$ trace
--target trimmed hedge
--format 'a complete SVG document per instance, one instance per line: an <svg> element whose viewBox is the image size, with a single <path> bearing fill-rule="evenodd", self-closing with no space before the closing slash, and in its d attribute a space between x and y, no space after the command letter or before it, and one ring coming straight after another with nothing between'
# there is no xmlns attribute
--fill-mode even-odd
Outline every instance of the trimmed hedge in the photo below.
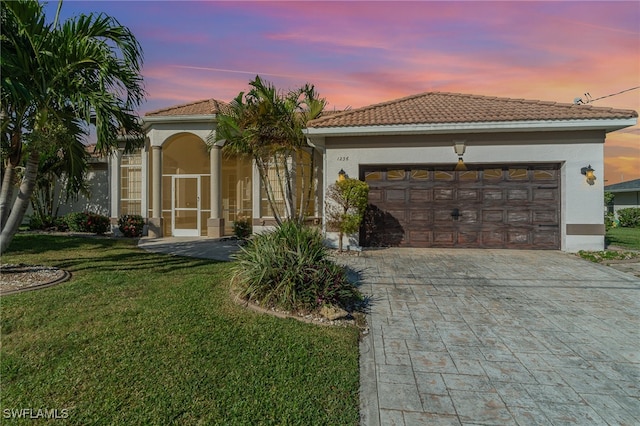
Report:
<svg viewBox="0 0 640 426"><path fill-rule="evenodd" d="M617 212L619 223L621 227L640 227L640 208L637 208L626 208L618 210Z"/></svg>

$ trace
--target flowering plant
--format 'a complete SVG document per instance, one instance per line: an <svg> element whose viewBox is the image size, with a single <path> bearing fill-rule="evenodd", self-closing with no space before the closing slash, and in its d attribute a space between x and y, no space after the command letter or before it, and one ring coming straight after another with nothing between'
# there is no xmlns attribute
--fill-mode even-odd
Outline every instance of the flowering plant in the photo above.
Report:
<svg viewBox="0 0 640 426"><path fill-rule="evenodd" d="M249 219L241 216L238 216L236 220L233 223L233 231L235 236L241 239L245 239L249 237L252 233L252 228L251 223Z"/></svg>
<svg viewBox="0 0 640 426"><path fill-rule="evenodd" d="M144 218L139 215L123 215L118 219L118 224L120 232L126 237L138 237L142 236L143 229L144 225Z"/></svg>
<svg viewBox="0 0 640 426"><path fill-rule="evenodd" d="M97 213L89 212L72 212L65 216L65 221L71 231L76 232L86 232L95 233L99 235L103 234L109 231L110 225L110 221L108 217Z"/></svg>

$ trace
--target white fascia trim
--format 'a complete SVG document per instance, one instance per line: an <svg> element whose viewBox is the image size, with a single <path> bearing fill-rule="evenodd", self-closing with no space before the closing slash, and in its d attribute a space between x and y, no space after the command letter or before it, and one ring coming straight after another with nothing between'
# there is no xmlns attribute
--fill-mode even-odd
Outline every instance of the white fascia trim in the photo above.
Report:
<svg viewBox="0 0 640 426"><path fill-rule="evenodd" d="M303 131L309 136L348 136L371 135L399 135L422 134L465 133L510 132L539 131L595 130L603 130L610 132L637 124L637 118L625 119L557 120L493 122L446 123L424 124L367 126L307 128Z"/></svg>
<svg viewBox="0 0 640 426"><path fill-rule="evenodd" d="M607 189L605 186L604 190L605 192L618 193L638 192L640 192L640 188L624 189L619 190L613 189Z"/></svg>
<svg viewBox="0 0 640 426"><path fill-rule="evenodd" d="M191 115L169 116L159 116L145 117L143 118L144 128L147 128L151 125L157 123L182 123L186 122L195 123L201 123L214 122L218 119L216 114L203 115L199 115Z"/></svg>

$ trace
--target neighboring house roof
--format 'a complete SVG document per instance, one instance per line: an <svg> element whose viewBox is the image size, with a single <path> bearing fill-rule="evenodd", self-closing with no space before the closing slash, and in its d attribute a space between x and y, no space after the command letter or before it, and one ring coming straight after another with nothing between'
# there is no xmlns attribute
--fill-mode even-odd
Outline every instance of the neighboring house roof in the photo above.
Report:
<svg viewBox="0 0 640 426"><path fill-rule="evenodd" d="M427 92L315 119L308 123L309 129L351 127L391 126L404 125L439 125L457 123L529 122L534 121L539 122L577 120L627 120L637 118L637 111L598 107L531 100L492 97L466 94L439 92ZM618 128L629 126L627 124Z"/></svg>
<svg viewBox="0 0 640 426"><path fill-rule="evenodd" d="M640 191L640 179L633 180L627 181L605 186L604 190L608 192L631 192Z"/></svg>
<svg viewBox="0 0 640 426"><path fill-rule="evenodd" d="M185 104L177 105L170 107L149 112L145 114L145 117L156 116L182 116L205 115L209 115L218 114L227 103L214 99L207 99Z"/></svg>
<svg viewBox="0 0 640 426"><path fill-rule="evenodd" d="M96 151L96 143L90 143L92 144L84 145L85 152L89 155L89 163L106 163L107 161L107 156L101 154L100 152Z"/></svg>

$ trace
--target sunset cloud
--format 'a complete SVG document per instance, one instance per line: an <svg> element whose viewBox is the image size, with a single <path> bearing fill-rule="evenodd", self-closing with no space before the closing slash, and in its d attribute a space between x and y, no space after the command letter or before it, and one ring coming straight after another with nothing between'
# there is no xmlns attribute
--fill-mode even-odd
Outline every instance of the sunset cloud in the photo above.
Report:
<svg viewBox="0 0 640 426"><path fill-rule="evenodd" d="M247 88L247 83L258 73L284 90L311 82L328 101L331 109L355 108L426 91L446 91L570 103L588 91L595 100L592 105L640 110L640 90L609 96L640 85L640 9L637 2L604 2L586 1L540 2L499 1L401 2L392 1L352 2L297 1L293 2L140 1L124 2L73 1L64 3L63 11L66 15L96 11L113 15L134 32L145 52L144 75L148 97L142 112L211 97L228 101ZM640 126L609 134L605 144L605 179L611 183L640 177ZM53 15L56 6L53 1L47 8Z"/></svg>

